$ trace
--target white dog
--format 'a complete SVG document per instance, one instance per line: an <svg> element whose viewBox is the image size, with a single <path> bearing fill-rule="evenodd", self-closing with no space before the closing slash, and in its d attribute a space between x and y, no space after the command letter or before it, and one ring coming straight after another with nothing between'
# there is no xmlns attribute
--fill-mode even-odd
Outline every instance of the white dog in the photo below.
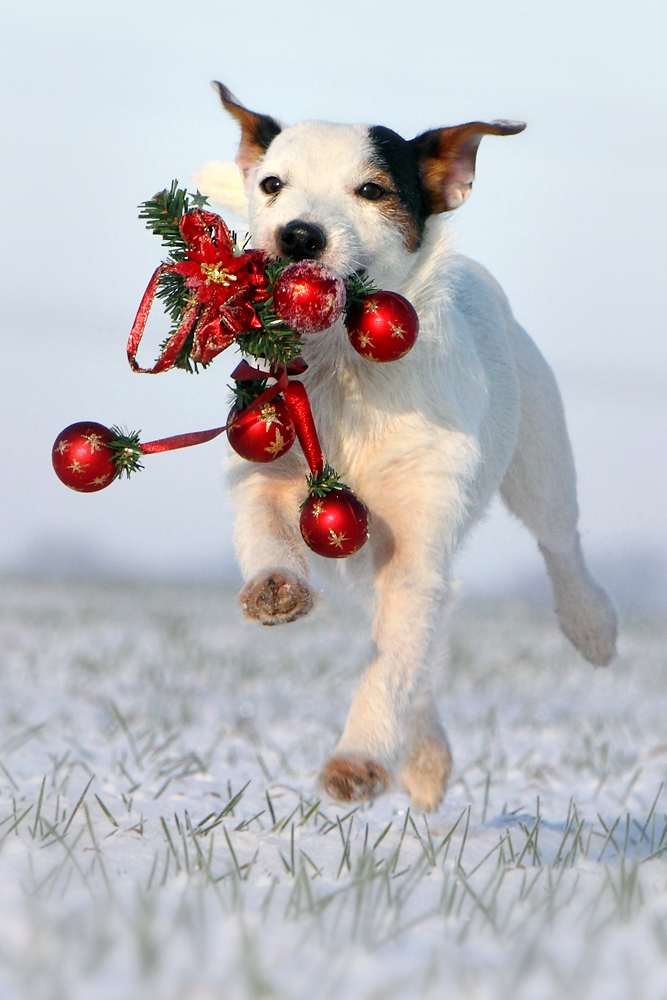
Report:
<svg viewBox="0 0 667 1000"><path fill-rule="evenodd" d="M303 354L310 368L304 377L326 459L371 509L371 537L364 551L348 560L352 568L372 556L377 605L373 629L374 655L354 699L339 744L321 774L322 787L335 799L350 801L379 795L398 777L414 804L430 811L442 802L451 766L450 750L430 693L429 662L442 642L440 629L453 598L451 558L498 490L507 507L535 535L552 583L556 611L563 633L591 664L606 665L615 653L616 617L609 599L589 576L580 547L574 465L559 392L547 362L514 318L501 288L480 265L452 253L442 215L460 206L471 192L477 147L484 134L509 135L522 131L523 123L500 121L431 130L408 142L387 128L308 122L285 128L272 118L247 111L222 84L216 84L223 104L243 130L237 160L243 175L253 244L273 255L320 259L344 275L363 269L379 287L400 292L412 302L420 317L419 339L410 354L391 364L370 363L351 347L342 320L327 331L307 337ZM261 467L239 460L234 467L235 541L245 584L240 598L245 615L266 625L291 622L311 609L306 550L299 533L298 515L307 467L296 447L276 463ZM228 173L208 169L197 178L205 192L238 211L239 192L230 190Z"/></svg>

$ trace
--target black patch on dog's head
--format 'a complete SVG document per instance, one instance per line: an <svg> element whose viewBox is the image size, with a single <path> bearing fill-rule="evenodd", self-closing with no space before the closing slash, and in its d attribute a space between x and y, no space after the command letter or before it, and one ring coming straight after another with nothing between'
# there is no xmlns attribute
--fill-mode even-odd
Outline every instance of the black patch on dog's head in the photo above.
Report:
<svg viewBox="0 0 667 1000"><path fill-rule="evenodd" d="M369 130L369 135L376 161L389 175L394 183L397 196L414 220L420 244L422 239L426 220L431 213L428 197L420 176L419 161L412 144L390 129L383 126L372 126Z"/></svg>
<svg viewBox="0 0 667 1000"><path fill-rule="evenodd" d="M259 115L257 118L252 129L253 136L257 144L267 150L272 141L282 130L280 124L272 117L265 115Z"/></svg>

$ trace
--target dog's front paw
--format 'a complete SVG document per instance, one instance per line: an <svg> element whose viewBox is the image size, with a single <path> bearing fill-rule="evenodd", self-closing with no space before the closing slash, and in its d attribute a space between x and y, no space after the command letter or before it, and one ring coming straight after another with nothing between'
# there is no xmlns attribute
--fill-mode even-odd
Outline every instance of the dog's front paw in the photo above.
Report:
<svg viewBox="0 0 667 1000"><path fill-rule="evenodd" d="M305 582L284 571L277 570L267 574L259 574L244 587L240 594L240 602L243 613L249 618L268 626L291 622L307 613L313 607L313 597Z"/></svg>
<svg viewBox="0 0 667 1000"><path fill-rule="evenodd" d="M320 786L332 798L343 803L374 798L384 793L390 785L389 773L380 765L371 760L354 760L344 757L333 757L327 763L320 776Z"/></svg>

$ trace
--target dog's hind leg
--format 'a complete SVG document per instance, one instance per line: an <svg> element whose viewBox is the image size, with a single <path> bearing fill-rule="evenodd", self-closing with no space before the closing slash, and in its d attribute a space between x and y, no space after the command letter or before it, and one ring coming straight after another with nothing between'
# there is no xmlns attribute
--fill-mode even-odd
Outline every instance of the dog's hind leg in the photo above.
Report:
<svg viewBox="0 0 667 1000"><path fill-rule="evenodd" d="M615 654L617 627L616 615L608 596L592 579L585 564L577 529L578 513L574 464L560 394L551 370L533 342L519 326L510 330L521 387L522 407L517 449L500 488L501 497L512 514L521 520L536 538L552 584L555 608L562 631L583 656L594 665L607 665Z"/></svg>
<svg viewBox="0 0 667 1000"><path fill-rule="evenodd" d="M443 800L451 771L452 759L446 735L439 719L431 690L426 686L413 701L408 727L405 756L399 775L400 782L410 796L411 804L427 811L435 811Z"/></svg>

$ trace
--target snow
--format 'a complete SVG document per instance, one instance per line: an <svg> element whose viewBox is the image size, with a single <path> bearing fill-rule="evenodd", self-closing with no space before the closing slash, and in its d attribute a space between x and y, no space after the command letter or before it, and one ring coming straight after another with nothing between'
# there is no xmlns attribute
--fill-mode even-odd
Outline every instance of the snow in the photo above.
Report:
<svg viewBox="0 0 667 1000"><path fill-rule="evenodd" d="M447 799L438 813L424 818L399 791L355 811L319 799L316 776L336 738L369 648L368 624L357 601L329 593L313 615L284 629L257 629L240 621L232 592L211 587L6 579L0 580L0 886L0 996L7 1000L235 1000L245 998L388 1000L414 998L663 1000L667 979L667 795L662 789L667 758L666 622L634 620L624 627L618 661L595 672L568 647L549 614L516 605L462 603L452 621L451 653L437 680L439 701L456 763Z"/></svg>

